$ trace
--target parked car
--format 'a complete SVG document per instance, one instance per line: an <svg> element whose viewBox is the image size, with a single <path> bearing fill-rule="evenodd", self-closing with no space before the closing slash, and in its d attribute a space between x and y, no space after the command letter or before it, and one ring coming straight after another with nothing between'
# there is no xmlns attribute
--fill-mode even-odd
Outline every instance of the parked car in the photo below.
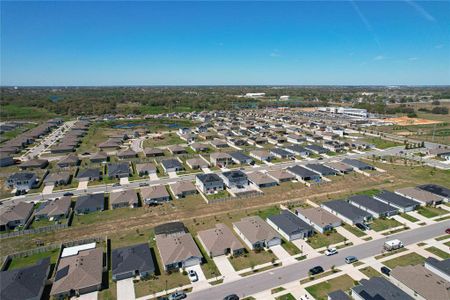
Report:
<svg viewBox="0 0 450 300"><path fill-rule="evenodd" d="M62 195L64 196L71 196L75 195L71 192L67 192Z"/></svg>
<svg viewBox="0 0 450 300"><path fill-rule="evenodd" d="M445 234L450 234L450 228L447 228L445 232L447 233Z"/></svg>
<svg viewBox="0 0 450 300"><path fill-rule="evenodd" d="M170 300L178 300L183 299L187 297L185 293L183 292L175 292L171 294L168 298Z"/></svg>
<svg viewBox="0 0 450 300"><path fill-rule="evenodd" d="M310 274L313 275L314 275L324 272L324 269L320 266L316 266L312 268L309 271Z"/></svg>
<svg viewBox="0 0 450 300"><path fill-rule="evenodd" d="M327 250L326 248L325 254L326 256L330 256L338 253L337 249L335 248L328 248Z"/></svg>
<svg viewBox="0 0 450 300"><path fill-rule="evenodd" d="M139 186L142 187L149 186L149 183L140 183Z"/></svg>
<svg viewBox="0 0 450 300"><path fill-rule="evenodd" d="M370 227L368 225L360 223L356 223L355 226L361 230L363 231L370 230Z"/></svg>
<svg viewBox="0 0 450 300"><path fill-rule="evenodd" d="M384 250L389 251L391 251L399 249L405 246L403 244L400 240L396 239L393 239L395 240L390 240L385 242L383 246Z"/></svg>
<svg viewBox="0 0 450 300"><path fill-rule="evenodd" d="M223 298L223 300L239 300L239 297L235 294L230 294Z"/></svg>
<svg viewBox="0 0 450 300"><path fill-rule="evenodd" d="M384 274L388 276L390 276L390 274L391 270L388 268L384 266L380 268L380 271Z"/></svg>
<svg viewBox="0 0 450 300"><path fill-rule="evenodd" d="M348 256L345 258L345 262L348 264L350 264L357 261L358 260L357 257L353 256Z"/></svg>
<svg viewBox="0 0 450 300"><path fill-rule="evenodd" d="M189 270L188 275L188 276L191 281L191 282L195 282L198 281L198 276L196 272L197 271L191 270Z"/></svg>

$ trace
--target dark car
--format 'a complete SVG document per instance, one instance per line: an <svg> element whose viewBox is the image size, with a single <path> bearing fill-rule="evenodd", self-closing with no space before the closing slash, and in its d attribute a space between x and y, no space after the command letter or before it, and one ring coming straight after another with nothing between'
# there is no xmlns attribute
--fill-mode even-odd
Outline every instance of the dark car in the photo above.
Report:
<svg viewBox="0 0 450 300"><path fill-rule="evenodd" d="M448 234L450 234L450 228L447 228L445 232Z"/></svg>
<svg viewBox="0 0 450 300"><path fill-rule="evenodd" d="M70 192L67 192L62 195L64 196L73 196L74 194Z"/></svg>
<svg viewBox="0 0 450 300"><path fill-rule="evenodd" d="M314 275L324 272L324 269L320 266L316 266L312 268L309 271L310 274L313 275Z"/></svg>
<svg viewBox="0 0 450 300"><path fill-rule="evenodd" d="M185 293L183 292L176 292L172 293L169 297L168 296L169 300L178 300L183 299L187 297Z"/></svg>
<svg viewBox="0 0 450 300"><path fill-rule="evenodd" d="M239 297L235 294L230 294L223 298L223 300L239 300Z"/></svg>
<svg viewBox="0 0 450 300"><path fill-rule="evenodd" d="M380 271L384 274L388 276L390 276L390 274L391 270L388 268L384 266L380 268Z"/></svg>
<svg viewBox="0 0 450 300"><path fill-rule="evenodd" d="M356 223L355 226L361 230L363 231L368 230L370 230L370 227L368 225L360 223Z"/></svg>

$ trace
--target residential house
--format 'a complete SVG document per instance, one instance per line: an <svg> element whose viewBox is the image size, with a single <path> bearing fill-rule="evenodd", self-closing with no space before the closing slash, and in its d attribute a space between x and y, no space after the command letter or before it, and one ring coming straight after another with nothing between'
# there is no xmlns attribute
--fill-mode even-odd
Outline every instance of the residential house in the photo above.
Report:
<svg viewBox="0 0 450 300"><path fill-rule="evenodd" d="M178 236L188 232L185 226L182 222L180 222L174 221L176 222L171 222L158 225L154 227L154 232L155 236L161 235L164 236Z"/></svg>
<svg viewBox="0 0 450 300"><path fill-rule="evenodd" d="M171 154L175 155L179 154L183 154L187 153L185 148L177 145L172 145L168 147L167 148Z"/></svg>
<svg viewBox="0 0 450 300"><path fill-rule="evenodd" d="M362 171L367 170L374 170L376 169L372 166L366 163L359 160L346 158L342 160L342 162Z"/></svg>
<svg viewBox="0 0 450 300"><path fill-rule="evenodd" d="M284 149L280 148L272 148L270 151L271 154L276 157L281 159L285 159L294 157L294 154Z"/></svg>
<svg viewBox="0 0 450 300"><path fill-rule="evenodd" d="M414 298L410 296L401 289L383 277L372 277L369 279L362 279L359 281L359 285L354 286L352 289L352 297L356 300L382 299L385 300L413 300Z"/></svg>
<svg viewBox="0 0 450 300"><path fill-rule="evenodd" d="M287 142L296 144L300 144L306 141L306 138L300 135L294 134L290 134L286 136Z"/></svg>
<svg viewBox="0 0 450 300"><path fill-rule="evenodd" d="M11 206L0 208L0 231L12 230L19 226L24 226L30 218L34 208L34 202L29 203L25 202L19 202L16 204Z"/></svg>
<svg viewBox="0 0 450 300"><path fill-rule="evenodd" d="M71 205L71 196L64 196L53 200L49 200L43 203L36 209L35 214L35 220L45 219L57 221L64 218L67 218L69 214Z"/></svg>
<svg viewBox="0 0 450 300"><path fill-rule="evenodd" d="M281 236L270 226L265 222L258 216L251 216L243 218L239 221L233 223L233 228L239 236L251 250L266 248L269 248L276 245L280 245L282 241Z"/></svg>
<svg viewBox="0 0 450 300"><path fill-rule="evenodd" d="M0 155L0 167L7 167L15 164L16 163L12 156L9 156L8 154L6 155Z"/></svg>
<svg viewBox="0 0 450 300"><path fill-rule="evenodd" d="M73 166L77 166L80 164L80 160L77 154L69 154L64 158L58 161L57 165L61 168L65 168Z"/></svg>
<svg viewBox="0 0 450 300"><path fill-rule="evenodd" d="M295 155L299 155L303 157L305 157L309 156L310 152L310 151L303 147L298 145L289 145L291 146L286 146L284 149L289 152Z"/></svg>
<svg viewBox="0 0 450 300"><path fill-rule="evenodd" d="M324 164L324 165L334 170L340 174L347 174L353 171L353 167L348 165L341 162L328 162Z"/></svg>
<svg viewBox="0 0 450 300"><path fill-rule="evenodd" d="M365 195L354 195L348 198L349 203L357 207L370 213L374 218L387 217L395 215L398 213L398 209L390 205L383 202L377 200L372 197Z"/></svg>
<svg viewBox="0 0 450 300"><path fill-rule="evenodd" d="M285 170L281 169L281 170L268 171L267 174L271 177L275 179L278 184L280 184L280 183L294 180L296 178L295 175L294 175L290 173Z"/></svg>
<svg viewBox="0 0 450 300"><path fill-rule="evenodd" d="M250 156L261 161L271 161L273 158L274 157L273 154L266 150L253 150L251 151L250 152Z"/></svg>
<svg viewBox="0 0 450 300"><path fill-rule="evenodd" d="M94 154L90 157L90 162L95 163L106 163L108 161L109 157L105 152L101 151L98 152Z"/></svg>
<svg viewBox="0 0 450 300"><path fill-rule="evenodd" d="M194 151L197 152L201 152L208 151L209 149L209 148L206 144L198 143L193 143L188 146Z"/></svg>
<svg viewBox="0 0 450 300"><path fill-rule="evenodd" d="M424 267L435 274L449 282L450 282L450 259L448 258L443 260L439 260L433 257L429 257L425 260L424 265Z"/></svg>
<svg viewBox="0 0 450 300"><path fill-rule="evenodd" d="M134 245L113 249L111 254L112 266L112 277L113 281L116 281L134 277L146 278L155 273L155 267L154 258L147 243L140 244Z"/></svg>
<svg viewBox="0 0 450 300"><path fill-rule="evenodd" d="M212 165L214 166L218 166L222 167L227 166L233 163L233 159L232 158L228 153L216 152L211 154L210 155L210 160Z"/></svg>
<svg viewBox="0 0 450 300"><path fill-rule="evenodd" d="M49 163L48 160L44 159L30 159L32 160L25 161L20 164L19 165L18 167L22 170L39 169L43 169L48 166Z"/></svg>
<svg viewBox="0 0 450 300"><path fill-rule="evenodd" d="M402 196L398 194L385 190L378 194L373 196L376 199L380 201L390 205L400 210L401 213L412 211L416 209L420 204L420 203Z"/></svg>
<svg viewBox="0 0 450 300"><path fill-rule="evenodd" d="M202 192L207 194L217 192L215 191L220 191L225 189L224 181L223 181L221 177L214 173L209 173L205 174L200 174L196 175L196 185Z"/></svg>
<svg viewBox="0 0 450 300"><path fill-rule="evenodd" d="M434 184L426 184L424 185L420 185L416 187L419 188L419 189L427 191L439 196L443 197L445 202L449 202L450 200L450 189L449 189L445 187Z"/></svg>
<svg viewBox="0 0 450 300"><path fill-rule="evenodd" d="M333 169L321 164L307 164L306 163L305 168L310 169L310 170L320 174L322 176L336 176L338 172Z"/></svg>
<svg viewBox="0 0 450 300"><path fill-rule="evenodd" d="M28 190L32 188L37 185L38 180L35 173L27 172L17 172L19 173L14 173L10 175L7 179L7 187L11 189L15 189L19 191L26 190Z"/></svg>
<svg viewBox="0 0 450 300"><path fill-rule="evenodd" d="M215 139L211 141L210 140L210 144L214 147L218 149L220 149L229 147L228 143L226 141L218 139Z"/></svg>
<svg viewBox="0 0 450 300"><path fill-rule="evenodd" d="M396 193L402 196L420 203L424 206L427 205L432 205L434 206L443 203L445 198L443 197L421 189L413 187L406 187L408 188L403 188L395 190L395 194Z"/></svg>
<svg viewBox="0 0 450 300"><path fill-rule="evenodd" d="M133 150L129 148L122 150L117 153L117 157L120 159L128 159L135 158L137 157L137 153Z"/></svg>
<svg viewBox="0 0 450 300"><path fill-rule="evenodd" d="M173 195L178 199L183 198L189 195L195 194L198 192L197 189L193 183L189 181L179 181L169 185L169 187Z"/></svg>
<svg viewBox="0 0 450 300"><path fill-rule="evenodd" d="M259 172L253 172L247 175L248 177L248 181L260 188L269 187L277 185L277 180L276 180L272 177L264 173L257 171Z"/></svg>
<svg viewBox="0 0 450 300"><path fill-rule="evenodd" d="M280 214L270 216L266 219L267 223L289 241L306 238L314 234L313 228L294 214L288 210L282 210Z"/></svg>
<svg viewBox="0 0 450 300"><path fill-rule="evenodd" d="M148 205L154 204L158 204L164 202L170 201L170 196L166 189L164 185L159 185L157 186L153 186L141 188L140 192L141 194L141 198L144 203Z"/></svg>
<svg viewBox="0 0 450 300"><path fill-rule="evenodd" d="M243 187L248 185L249 183L248 179L246 174L240 170L231 170L233 171L228 171L221 174L225 184L228 188L237 187Z"/></svg>
<svg viewBox="0 0 450 300"><path fill-rule="evenodd" d="M297 180L304 181L319 181L321 180L321 176L317 173L298 165L297 165L290 167L286 170L295 176L296 176Z"/></svg>
<svg viewBox="0 0 450 300"><path fill-rule="evenodd" d="M316 154L324 154L328 152L328 149L324 148L324 147L313 144L308 144L303 147L312 152Z"/></svg>
<svg viewBox="0 0 450 300"><path fill-rule="evenodd" d="M50 295L55 298L62 299L89 293L100 290L102 285L104 254L102 248L95 248L95 243L77 246L64 249L58 264L54 281L51 290Z"/></svg>
<svg viewBox="0 0 450 300"><path fill-rule="evenodd" d="M90 169L79 170L79 171L76 177L79 181L92 181L101 180L102 178L100 170L96 168L88 168Z"/></svg>
<svg viewBox="0 0 450 300"><path fill-rule="evenodd" d="M156 148L145 148L143 151L146 157L151 157L164 156L164 151L162 149Z"/></svg>
<svg viewBox="0 0 450 300"><path fill-rule="evenodd" d="M130 171L129 162L124 162L120 163L111 163L107 164L107 176L110 178L120 178L129 177L130 175Z"/></svg>
<svg viewBox="0 0 450 300"><path fill-rule="evenodd" d="M157 173L157 169L155 165L152 163L136 163L135 168L139 176L143 176Z"/></svg>
<svg viewBox="0 0 450 300"><path fill-rule="evenodd" d="M372 215L369 213L353 205L346 201L340 200L333 200L331 201L325 202L320 206L329 212L334 214L345 222L351 225L354 225L358 223L362 224L368 222L372 219Z"/></svg>
<svg viewBox="0 0 450 300"><path fill-rule="evenodd" d="M198 169L205 168L209 167L209 162L208 162L204 159L200 157L196 157L194 158L188 159L187 158L186 163L190 168L194 170Z"/></svg>
<svg viewBox="0 0 450 300"><path fill-rule="evenodd" d="M181 162L177 159L163 159L165 160L161 160L160 163L165 173L173 172L178 172L184 170L184 168Z"/></svg>
<svg viewBox="0 0 450 300"><path fill-rule="evenodd" d="M320 207L314 207L310 208L297 208L294 213L302 220L313 227L317 232L323 233L331 230L334 228L342 225L342 220L333 214L324 209Z"/></svg>
<svg viewBox="0 0 450 300"><path fill-rule="evenodd" d="M165 271L174 270L202 264L203 257L191 235L187 233L183 233L176 236L156 235L155 239L163 267Z"/></svg>
<svg viewBox="0 0 450 300"><path fill-rule="evenodd" d="M88 194L80 196L78 198L76 202L75 207L74 209L76 214L87 214L93 212L99 211L103 211L105 207L105 197L104 193L99 193L97 194Z"/></svg>
<svg viewBox="0 0 450 300"><path fill-rule="evenodd" d="M234 163L239 164L250 164L254 163L254 160L249 156L240 151L237 151L229 153Z"/></svg>
<svg viewBox="0 0 450 300"><path fill-rule="evenodd" d="M5 300L14 300L18 299L25 300L37 300L42 299L44 291L50 271L50 257L46 257L31 265L0 272L0 299Z"/></svg>
<svg viewBox="0 0 450 300"><path fill-rule="evenodd" d="M205 250L211 258L218 256L225 255L229 254L235 256L244 253L245 249L241 242L239 240L225 224L219 223L213 228L201 231L198 232L198 239L202 245Z"/></svg>
<svg viewBox="0 0 450 300"><path fill-rule="evenodd" d="M133 208L138 207L139 202L137 194L134 190L130 189L132 190L112 191L109 195L109 202L111 206L112 209L127 207Z"/></svg>
<svg viewBox="0 0 450 300"><path fill-rule="evenodd" d="M47 185L53 185L55 186L66 185L70 182L72 175L70 172L66 171L64 172L52 172L49 174L48 174L44 180L44 184Z"/></svg>

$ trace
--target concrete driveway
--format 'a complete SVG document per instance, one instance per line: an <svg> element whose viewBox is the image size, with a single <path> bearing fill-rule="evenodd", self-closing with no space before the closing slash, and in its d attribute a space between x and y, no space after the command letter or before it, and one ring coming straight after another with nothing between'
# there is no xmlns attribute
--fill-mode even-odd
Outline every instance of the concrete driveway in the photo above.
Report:
<svg viewBox="0 0 450 300"><path fill-rule="evenodd" d="M43 194L51 194L54 188L54 185L52 184L50 185L45 185L43 190L42 193Z"/></svg>
<svg viewBox="0 0 450 300"><path fill-rule="evenodd" d="M80 181L77 189L79 190L83 190L87 189L88 185L88 182L90 181L86 180L84 181Z"/></svg>
<svg viewBox="0 0 450 300"><path fill-rule="evenodd" d="M202 270L200 265L194 265L196 266L187 267L186 270L188 273L190 270L194 270L197 274L198 278L198 281L194 282L192 282L192 285L193 289L197 290L204 289L210 287L210 286Z"/></svg>
<svg viewBox="0 0 450 300"><path fill-rule="evenodd" d="M153 173L149 174L149 177L150 181L157 180L158 180L158 177L156 173Z"/></svg>
<svg viewBox="0 0 450 300"><path fill-rule="evenodd" d="M283 264L284 265L289 264L297 262L297 260L290 255L281 245L271 246L270 249L277 257Z"/></svg>
<svg viewBox="0 0 450 300"><path fill-rule="evenodd" d="M129 178L127 177L121 177L119 182L120 182L121 185L125 185L129 184Z"/></svg>
<svg viewBox="0 0 450 300"><path fill-rule="evenodd" d="M117 281L117 299L120 300L135 300L135 292L134 287L133 278L127 278L129 279L125 279Z"/></svg>
<svg viewBox="0 0 450 300"><path fill-rule="evenodd" d="M170 171L172 172L168 172L169 179L170 178L177 178L178 177L175 171Z"/></svg>
<svg viewBox="0 0 450 300"><path fill-rule="evenodd" d="M241 277L234 269L227 256L223 255L222 256L214 257L213 260L220 272L223 277L224 281L225 282L226 282L239 279Z"/></svg>

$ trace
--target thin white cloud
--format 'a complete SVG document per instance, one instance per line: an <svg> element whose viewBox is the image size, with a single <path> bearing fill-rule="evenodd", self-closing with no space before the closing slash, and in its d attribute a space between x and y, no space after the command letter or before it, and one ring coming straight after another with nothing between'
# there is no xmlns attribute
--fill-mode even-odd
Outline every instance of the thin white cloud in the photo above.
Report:
<svg viewBox="0 0 450 300"><path fill-rule="evenodd" d="M413 9L425 19L431 22L435 22L436 20L433 16L420 5L413 1L409 0L405 0L406 3L410 5Z"/></svg>
<svg viewBox="0 0 450 300"><path fill-rule="evenodd" d="M411 61L415 61L419 59L418 57L409 57L408 60Z"/></svg>
<svg viewBox="0 0 450 300"><path fill-rule="evenodd" d="M373 39L379 48L380 50L381 48L381 46L378 38L370 22L369 21L362 12L356 2L352 0L350 0L351 3L355 11L364 25L371 35L372 35Z"/></svg>
<svg viewBox="0 0 450 300"><path fill-rule="evenodd" d="M281 55L278 51L278 49L274 49L270 54L271 57L280 57Z"/></svg>
<svg viewBox="0 0 450 300"><path fill-rule="evenodd" d="M382 55L377 55L379 56L376 56L372 59L375 60L377 61L386 59L386 57Z"/></svg>

